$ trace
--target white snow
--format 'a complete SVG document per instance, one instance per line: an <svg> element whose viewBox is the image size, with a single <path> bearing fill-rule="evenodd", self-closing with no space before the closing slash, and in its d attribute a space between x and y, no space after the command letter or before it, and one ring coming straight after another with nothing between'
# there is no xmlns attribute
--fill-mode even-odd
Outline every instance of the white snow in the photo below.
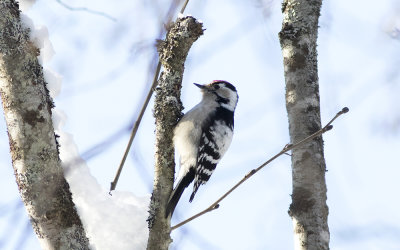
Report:
<svg viewBox="0 0 400 250"><path fill-rule="evenodd" d="M107 191L102 188L91 174L85 162L79 156L77 147L74 143L72 135L66 133L61 130L62 125L55 128L55 132L59 135L60 151L60 157L65 168L65 174L73 194L73 198L93 248L98 250L115 249L121 250L136 249L145 249L147 241L148 233L146 219L148 215L147 211L148 207L149 196L139 198L130 193L116 191L110 196ZM64 119L55 111L53 120L60 124L64 123Z"/></svg>
<svg viewBox="0 0 400 250"><path fill-rule="evenodd" d="M182 19L186 17L194 17L190 14L188 14L178 13L177 17L179 18L177 19Z"/></svg>
<svg viewBox="0 0 400 250"><path fill-rule="evenodd" d="M30 29L30 38L34 43L40 50L40 53L39 60L42 64L50 61L53 56L55 52L51 43L49 39L49 35L47 27L43 26L35 26L33 20L28 17L28 16L21 13L21 20L24 26Z"/></svg>
<svg viewBox="0 0 400 250"><path fill-rule="evenodd" d="M55 52L51 43L49 39L49 35L48 30L45 26L40 26L32 30L31 35L31 40L35 42L35 44L39 49L40 47L40 54L39 59L44 63L50 61L53 56Z"/></svg>
<svg viewBox="0 0 400 250"><path fill-rule="evenodd" d="M61 90L62 78L62 76L57 73L49 68L44 68L43 73L44 71L44 77L47 83L47 87L49 91L51 96L54 98L58 96Z"/></svg>
<svg viewBox="0 0 400 250"><path fill-rule="evenodd" d="M19 0L19 6L21 10L25 12L26 11L28 11L31 7L36 1L37 0Z"/></svg>
<svg viewBox="0 0 400 250"><path fill-rule="evenodd" d="M98 183L97 180L92 176L86 163L80 158L78 149L74 142L72 135L62 131L67 118L65 114L61 110L53 109L53 120L55 133L61 137L58 140L60 147L60 157L63 163L66 178L70 186L74 201L90 241L92 249L103 250L111 249L116 250L145 249L147 242L148 232L146 220L148 215L148 203L151 196L137 197L131 193L125 192L114 191L111 197ZM40 48L41 55L39 59L44 67L44 76L51 96L54 98L60 93L62 78L59 74L46 67L44 63L49 61L54 54L53 48L49 39L49 34L47 28L43 26L35 28L31 19L25 15L22 15L22 19L25 26L30 28L31 32L31 38L39 49Z"/></svg>

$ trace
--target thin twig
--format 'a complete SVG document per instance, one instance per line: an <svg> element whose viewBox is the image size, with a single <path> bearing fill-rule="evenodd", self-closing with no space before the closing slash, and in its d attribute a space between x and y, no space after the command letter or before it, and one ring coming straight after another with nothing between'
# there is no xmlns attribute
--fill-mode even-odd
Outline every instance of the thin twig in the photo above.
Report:
<svg viewBox="0 0 400 250"><path fill-rule="evenodd" d="M183 5L182 9L181 9L180 13L183 14L189 1L190 0L186 0Z"/></svg>
<svg viewBox="0 0 400 250"><path fill-rule="evenodd" d="M171 231L189 222L202 215L218 208L219 208L219 203L229 195L233 191L248 179L264 167L280 156L291 150L300 146L310 141L328 131L332 129L332 122L336 119L341 115L348 112L350 110L346 107L339 112L322 128L316 132L302 140L294 144L288 144L277 154L265 162L257 168L252 170L247 174L236 184L229 190L207 208L191 217L174 226L171 227Z"/></svg>
<svg viewBox="0 0 400 250"><path fill-rule="evenodd" d="M99 11L92 10L88 8L84 7L72 7L65 3L60 0L56 0L56 2L57 2L64 7L69 10L74 11L83 11L96 15L102 16L111 20L112 21L116 22L117 20L117 19L111 16L106 13Z"/></svg>
<svg viewBox="0 0 400 250"><path fill-rule="evenodd" d="M111 191L115 190L117 182L118 182L121 172L127 157L134 138L136 134L140 123L150 100L153 92L157 85L157 79L161 68L161 64L159 61L154 76L153 82L148 94L147 95L138 117L132 129L129 141L122 159L113 182L111 182L110 192L109 192L111 195Z"/></svg>
<svg viewBox="0 0 400 250"><path fill-rule="evenodd" d="M139 115L132 129L129 141L118 169L116 175L114 179L111 183L109 194L111 195L111 192L115 189L121 173L123 167L125 163L126 159L131 147L133 141L137 132L139 126L141 122L142 118L154 91L157 86L158 82L157 83L158 76L160 72L161 67L161 63L159 60L157 66L154 76L152 85L148 93L141 110ZM186 0L180 12L181 13L183 13L189 1L190 0Z"/></svg>

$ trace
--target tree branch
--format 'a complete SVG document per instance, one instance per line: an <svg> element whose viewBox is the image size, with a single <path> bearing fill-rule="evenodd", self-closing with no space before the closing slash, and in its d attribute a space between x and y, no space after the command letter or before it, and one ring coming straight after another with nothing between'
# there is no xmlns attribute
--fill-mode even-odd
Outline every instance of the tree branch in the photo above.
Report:
<svg viewBox="0 0 400 250"><path fill-rule="evenodd" d="M109 193L111 196L111 192L115 189L119 179L122 170L129 152L133 141L135 137L143 116L146 109L154 91L156 89L157 85L158 84L157 79L159 75L161 67L161 61L159 61L155 72L151 88L150 88L142 107L138 117L133 126L128 144L125 150L124 154L117 171L116 175L114 179L111 183L111 185ZM183 5L182 10L181 8L180 14L183 14L189 1L190 0L186 0ZM172 16L172 12L171 10L168 16ZM170 21L168 17L167 23L171 22Z"/></svg>
<svg viewBox="0 0 400 250"><path fill-rule="evenodd" d="M92 10L88 8L84 7L73 7L65 3L60 0L56 0L56 2L57 2L65 8L71 11L81 11L88 12L88 13L104 17L116 23L117 19L104 12Z"/></svg>
<svg viewBox="0 0 400 250"><path fill-rule="evenodd" d="M309 142L315 138L332 129L332 125L333 121L337 119L341 115L348 112L350 110L345 106L341 111L336 114L324 127L311 135L298 142L294 144L287 144L281 151L265 162L257 168L252 170L247 174L236 184L218 199L207 208L202 211L183 221L172 227L171 226L171 231L176 229L197 218L202 215L212 211L219 208L219 203L224 199L232 192L243 183L267 165L280 156L291 150Z"/></svg>
<svg viewBox="0 0 400 250"><path fill-rule="evenodd" d="M165 41L160 41L158 47L159 57L163 67L163 71L159 77L154 106L154 116L156 120L156 135L155 170L153 191L151 199L148 222L149 226L149 236L147 249L156 250L167 250L171 242L170 233L170 218L165 218L165 211L169 196L172 190L173 186L175 164L174 160L173 133L173 129L179 117L183 108L180 99L180 93L184 69L184 63L190 48L195 41L203 34L202 24L198 22L195 18L189 16L187 17L179 17L169 30Z"/></svg>
<svg viewBox="0 0 400 250"><path fill-rule="evenodd" d="M285 81L286 99L286 106L288 117L290 141L297 141L321 127L320 102L317 49L318 25L322 0L312 0L308 1L296 0L283 0L282 5L283 20L279 38L282 51ZM301 250L312 249L329 250L330 235L328 223L327 187L325 178L326 168L323 140L321 136L312 142L297 148L292 151L291 159L292 163L292 202L289 208L289 214L293 222L295 249Z"/></svg>
<svg viewBox="0 0 400 250"><path fill-rule="evenodd" d="M111 196L111 192L115 189L121 173L122 169L124 165L134 139L146 109L153 93L153 92L157 85L157 79L161 68L161 64L162 63L158 62L152 85L147 95L138 117L132 129L130 137L122 159L121 161L115 177L113 181L112 180L111 185L109 193Z"/></svg>
<svg viewBox="0 0 400 250"><path fill-rule="evenodd" d="M9 139L10 148L16 180L22 200L30 217L31 223L43 249L89 249L89 242L73 202L69 186L65 178L59 157L57 144L52 121L52 112L53 104L43 76L43 70L38 61L39 50L29 39L29 30L22 25L18 5L14 0L0 0L0 90Z"/></svg>

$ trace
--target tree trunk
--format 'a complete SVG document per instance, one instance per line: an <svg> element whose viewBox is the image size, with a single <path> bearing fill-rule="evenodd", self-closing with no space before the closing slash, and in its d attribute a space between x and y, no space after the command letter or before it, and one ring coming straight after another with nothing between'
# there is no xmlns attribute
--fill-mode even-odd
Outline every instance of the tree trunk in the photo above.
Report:
<svg viewBox="0 0 400 250"><path fill-rule="evenodd" d="M37 58L39 51L29 39L29 31L22 26L17 2L10 0L0 0L0 90L7 128L14 171L21 196L31 220L35 232L43 249L89 249L89 243L79 217L73 203L69 186L65 179L59 158L57 144L52 122L51 111L53 104L45 83L42 70Z"/></svg>
<svg viewBox="0 0 400 250"><path fill-rule="evenodd" d="M169 245L172 241L170 237L170 218L165 218L167 202L173 187L175 163L174 162L174 149L172 140L173 134L173 129L181 115L182 107L180 99L180 93L184 69L184 64L189 50L193 43L199 36L203 34L202 24L197 22L195 18L189 16L178 19L167 33L167 37L165 41L161 41L158 48L160 60L164 69L159 78L156 93L154 109L154 114L156 121L156 136L155 169L154 183L150 206L149 216L148 220L149 224L149 236L147 249L152 250L167 250Z"/></svg>
<svg viewBox="0 0 400 250"><path fill-rule="evenodd" d="M320 14L321 0L304 1L300 0L284 0L282 6L284 17L281 31L279 35L283 55L286 86L286 106L288 115L291 143L297 142L321 128L319 90L317 63L317 48L318 19ZM292 219L294 227L295 249L329 249L329 241L330 235L327 221L328 213L325 177L326 168L323 150L323 141L321 137L292 151L292 172L293 184L292 203L289 209L289 214Z"/></svg>

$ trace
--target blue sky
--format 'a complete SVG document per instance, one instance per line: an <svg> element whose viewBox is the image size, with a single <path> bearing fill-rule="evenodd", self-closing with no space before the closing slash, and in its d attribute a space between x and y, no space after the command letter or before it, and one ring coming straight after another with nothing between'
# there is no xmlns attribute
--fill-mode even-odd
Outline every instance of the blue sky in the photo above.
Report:
<svg viewBox="0 0 400 250"><path fill-rule="evenodd" d="M343 106L349 106L350 112L336 121L333 130L324 135L328 193L329 219L332 249L398 249L400 245L400 203L396 195L400 187L398 179L400 172L397 155L400 149L400 119L398 94L400 89L399 67L400 49L399 37L400 23L400 6L395 0L373 1L341 1L323 1L318 42L319 75L322 121L326 124ZM116 20L84 11L71 11L54 1L38 1L26 13L37 26L43 25L47 27L50 40L55 54L44 66L62 76L62 89L55 101L57 110L62 110L67 119L63 130L72 135L80 154L86 161L92 175L106 193L113 178L129 137L127 128L137 114L152 77L150 72L155 55L154 40L159 38L159 31L170 1L120 1L116 4L108 1L68 1L69 6L84 7L107 14ZM205 208L252 169L257 167L289 142L281 50L277 34L281 27L280 1L190 1L186 12L203 21L206 31L192 47L185 68L182 93L182 101L187 111L200 100L200 93L192 83L207 83L215 79L228 80L238 88L239 100L235 119L235 134L231 146L207 185L202 186L192 203L188 202L190 192L185 193L177 207L175 223ZM290 204L291 184L290 157L283 156L261 171L221 203L221 207L173 233L173 249L291 249L293 245L292 223L287 213ZM19 196L11 165L4 119L0 119L0 150L1 191L0 244L3 249L17 249L19 244L25 244L18 249L38 249L39 245L28 224L24 209L18 202ZM146 198L151 191L153 170L154 140L154 120L151 101L116 190ZM103 141L96 151L88 151Z"/></svg>

